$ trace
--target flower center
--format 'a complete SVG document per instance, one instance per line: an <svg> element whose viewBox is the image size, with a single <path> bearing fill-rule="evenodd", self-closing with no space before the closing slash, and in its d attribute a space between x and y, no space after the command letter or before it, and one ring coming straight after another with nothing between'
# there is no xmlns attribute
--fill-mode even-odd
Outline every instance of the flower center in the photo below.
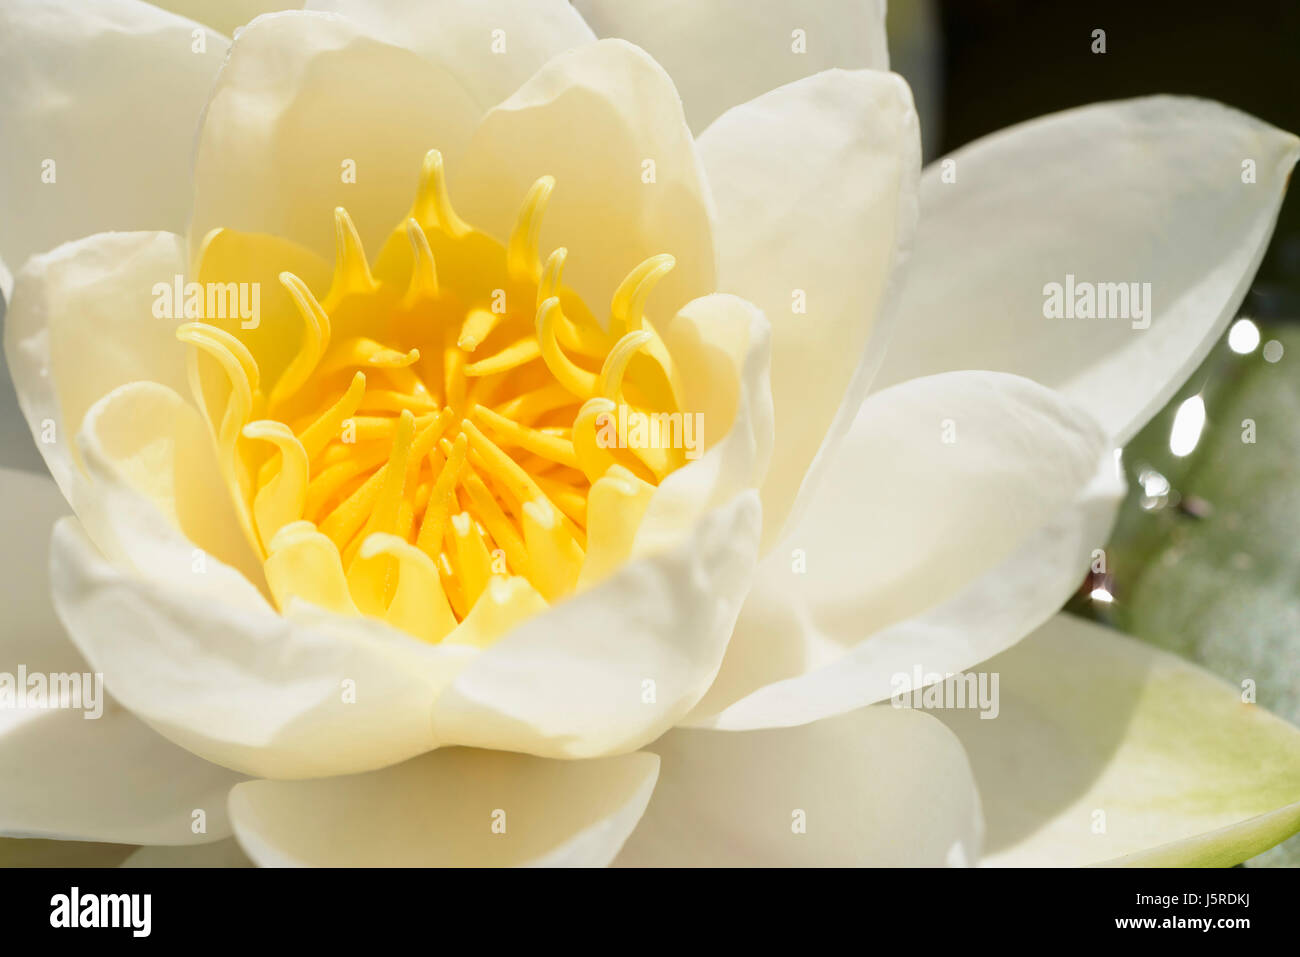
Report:
<svg viewBox="0 0 1300 957"><path fill-rule="evenodd" d="M428 641L488 642L535 612L606 575L631 554L633 538L656 485L685 462L678 372L663 342L644 314L647 298L675 261L664 253L632 268L613 296L608 323L601 323L563 279L566 249L539 257L540 224L555 181L543 176L529 189L505 246L462 221L450 204L440 153L429 152L411 214L383 247L373 274L352 221L344 209L335 209L336 261L330 291L320 299L291 271L279 277L296 310L296 336L244 333L238 323L189 322L177 331L191 345L190 382L217 438L223 468L248 536L263 560L269 589L282 610L295 596L341 614L375 616ZM213 374L225 409L214 415ZM204 242L201 266L220 230Z"/></svg>

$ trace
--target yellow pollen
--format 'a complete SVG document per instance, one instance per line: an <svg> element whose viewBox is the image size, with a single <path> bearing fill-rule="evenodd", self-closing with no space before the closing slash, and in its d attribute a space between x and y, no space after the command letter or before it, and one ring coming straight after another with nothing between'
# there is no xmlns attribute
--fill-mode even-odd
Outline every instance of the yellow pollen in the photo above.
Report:
<svg viewBox="0 0 1300 957"><path fill-rule="evenodd" d="M504 243L472 227L453 208L441 154L430 150L422 164L418 193L373 269L348 211L334 209L335 268L324 296L292 272L281 272L286 314L274 316L279 341L243 336L237 327L190 321L176 335L194 347L188 360L191 385L217 439L224 474L250 539L264 562L268 589L283 612L304 601L337 613L376 617L424 641L485 646L525 619L610 574L633 554L637 530L658 482L686 461L680 448L639 448L611 427L628 416L658 421L681 415L679 372L648 313L654 287L676 264L671 254L654 256L633 267L612 297L608 320L598 320L563 278L567 250L541 251L542 222L558 183L547 175L534 182ZM239 236L227 231L221 243L227 257ZM648 433L658 442L666 429L656 424Z"/></svg>

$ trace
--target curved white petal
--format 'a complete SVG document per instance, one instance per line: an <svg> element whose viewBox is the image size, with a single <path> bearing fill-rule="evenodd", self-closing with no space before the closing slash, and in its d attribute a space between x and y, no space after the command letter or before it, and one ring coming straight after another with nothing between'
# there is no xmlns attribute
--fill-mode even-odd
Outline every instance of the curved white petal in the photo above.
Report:
<svg viewBox="0 0 1300 957"><path fill-rule="evenodd" d="M87 488L73 440L91 406L114 388L136 380L152 380L188 395L184 346L175 337L177 321L157 318L153 313L155 283L172 284L175 275L184 272L183 239L171 233L103 233L72 242L30 259L18 274L5 319L4 350L20 404L38 448L66 497L79 509L86 505Z"/></svg>
<svg viewBox="0 0 1300 957"><path fill-rule="evenodd" d="M1107 863L1147 866L1230 866L1255 855L1300 829L1300 730L1244 700L1244 691L1173 655L1069 615L1059 615L1014 648L987 662L981 670L999 673L1000 709L996 720L982 720L969 711L934 712L959 736L970 757L988 822L987 864L1031 866Z"/></svg>
<svg viewBox="0 0 1300 957"><path fill-rule="evenodd" d="M243 868L254 866L239 846L234 837L202 845L172 847L155 845L143 847L133 852L119 865L128 868Z"/></svg>
<svg viewBox="0 0 1300 957"><path fill-rule="evenodd" d="M1155 97L1083 107L1031 121L978 140L926 169L921 183L921 224L900 308L900 319L876 388L950 369L984 368L1015 372L1061 390L1090 411L1122 445L1165 403L1210 349L1241 302L1267 245L1291 169L1300 155L1300 140L1251 117L1206 100ZM1060 284L1063 297L1068 276L1075 283L1149 283L1148 311L1140 317L1131 296L1126 318L1048 318L1049 283ZM1113 305L1107 298L1107 312L1125 313L1117 291Z"/></svg>
<svg viewBox="0 0 1300 957"><path fill-rule="evenodd" d="M595 40L595 35L567 0L308 0L309 8L341 13L380 39L413 50L452 72L484 111L510 96L553 56Z"/></svg>
<svg viewBox="0 0 1300 957"><path fill-rule="evenodd" d="M718 206L719 286L762 307L773 328L772 388L775 406L776 445L771 469L763 489L765 547L773 545L797 507L795 498L813 487L819 449L830 448L847 429L881 359L882 319L888 314L895 271L905 256L915 222L919 147L916 119L906 84L894 75L869 71L828 71L781 88L726 113L703 134L699 146Z"/></svg>
<svg viewBox="0 0 1300 957"><path fill-rule="evenodd" d="M654 787L660 760L646 752L586 761L558 761L501 752L451 749L437 751L394 767L362 775L299 782L255 781L234 789L229 805L240 844L256 863L268 866L604 866L611 861L638 821Z"/></svg>
<svg viewBox="0 0 1300 957"><path fill-rule="evenodd" d="M372 619L345 619L307 607L286 617L242 592L236 602L201 581L210 574L228 580L238 573L209 557L200 571L186 559L169 579L147 578L105 559L74 519L57 524L52 545L51 571L55 605L72 639L118 699L166 737L213 762L253 775L290 778L368 771L421 753L435 744L429 709L438 692L476 653L466 646L427 646Z"/></svg>
<svg viewBox="0 0 1300 957"><path fill-rule="evenodd" d="M228 37L233 36L234 32L260 15L282 10L300 9L303 5L302 0L148 0L152 5L166 9L216 30Z"/></svg>
<svg viewBox="0 0 1300 957"><path fill-rule="evenodd" d="M1125 487L1108 441L1091 419L1051 390L1006 374L965 372L913 380L868 398L809 510L781 550L764 559L716 682L686 724L732 730L803 723L886 698L911 685L916 668L924 675L965 670L1017 641L1057 611L1086 575L1095 550L1103 547Z"/></svg>
<svg viewBox="0 0 1300 957"><path fill-rule="evenodd" d="M228 41L184 18L135 0L12 0L0 7L0 127L6 145L0 156L0 254L14 271L31 255L72 239L109 229L183 229L189 209L192 145L199 118Z"/></svg>
<svg viewBox="0 0 1300 957"><path fill-rule="evenodd" d="M218 227L285 237L331 260L334 247L333 208L343 206L350 212L366 248L374 253L411 206L424 156L431 147L441 150L450 167L458 161L480 112L472 97L446 69L410 51L378 41L344 18L315 12L291 11L259 17L240 32L219 75L200 130L195 159L194 211L189 234L193 253L210 230Z"/></svg>
<svg viewBox="0 0 1300 957"><path fill-rule="evenodd" d="M485 115L461 163L448 163L452 200L467 221L502 240L508 236L524 196L537 177L552 175L556 181L540 234L543 253L564 245L569 251L564 278L603 324L617 284L643 259L666 252L676 257L676 266L655 289L646 312L653 319L670 316L689 300L717 291L712 219L712 200L671 79L644 51L619 40L603 40L572 50L550 61L512 96Z"/></svg>
<svg viewBox="0 0 1300 957"><path fill-rule="evenodd" d="M127 843L181 844L213 841L231 833L226 819L226 791L241 778L172 745L103 694L103 686L67 639L51 607L46 558L50 531L55 518L68 510L56 487L47 477L0 469L0 496L10 508L5 535L0 542L0 593L6 610L6 628L0 632L0 672L14 698L0 697L0 834ZM51 675L66 676L76 694L58 708L17 707L20 695L38 675L48 701ZM29 705L41 700L23 693L21 700Z"/></svg>
<svg viewBox="0 0 1300 957"><path fill-rule="evenodd" d="M692 130L699 132L727 109L795 80L832 68L889 69L884 0L819 0L815 4L790 0L654 0L575 0L575 5L600 36L624 38L643 47L667 69L681 92Z"/></svg>
<svg viewBox="0 0 1300 957"><path fill-rule="evenodd" d="M634 750L659 736L681 718L703 695L718 667L750 581L757 553L761 509L752 490L705 514L675 546L628 562L593 588L569 598L520 625L481 654L440 694L433 708L433 726L440 743L522 751L549 757L589 757Z"/></svg>
<svg viewBox="0 0 1300 957"><path fill-rule="evenodd" d="M968 764L955 737L929 715L879 705L799 728L728 734L704 730L675 730L653 746L662 762L659 784L640 824L615 863L636 866L936 866L973 864L979 854L983 828L979 800Z"/></svg>

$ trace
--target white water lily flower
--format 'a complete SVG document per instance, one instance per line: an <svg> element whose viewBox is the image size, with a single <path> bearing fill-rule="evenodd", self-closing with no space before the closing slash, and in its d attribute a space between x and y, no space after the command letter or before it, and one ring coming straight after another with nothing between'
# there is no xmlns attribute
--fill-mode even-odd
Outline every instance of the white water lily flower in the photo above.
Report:
<svg viewBox="0 0 1300 957"><path fill-rule="evenodd" d="M102 672L111 697L99 721L70 710L0 710L0 832L146 845L137 862L175 863L165 846L200 845L197 860L223 864L242 851L261 864L949 863L1238 861L1300 829L1300 736L1187 663L1057 613L1104 542L1123 488L1113 453L1175 389L1233 315L1270 234L1298 141L1236 112L1202 101L1156 98L1075 110L1006 131L957 153L957 182L919 171L919 137L907 84L887 71L882 4L712 1L335 0L252 20L233 41L136 0L19 2L0 8L0 116L9 135L0 173L0 256L15 272L4 345L22 408L55 481L4 470L7 534L0 548L10 623L0 644L0 672ZM992 657L1004 694L996 721L889 707L897 674L967 670ZM1151 326L1043 319L1042 288L1067 276L1153 283ZM604 442L595 430L628 411L701 416L703 445ZM260 294L258 315L158 315L175 278ZM258 6L240 4L210 25L228 31ZM1241 158L1256 161L1257 183L1240 183ZM177 10L203 19L207 4L176 0Z"/></svg>

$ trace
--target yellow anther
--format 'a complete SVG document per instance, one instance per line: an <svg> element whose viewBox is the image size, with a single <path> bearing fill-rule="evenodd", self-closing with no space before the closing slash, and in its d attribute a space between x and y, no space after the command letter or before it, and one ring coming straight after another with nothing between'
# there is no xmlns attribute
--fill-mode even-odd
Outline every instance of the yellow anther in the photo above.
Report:
<svg viewBox="0 0 1300 957"><path fill-rule="evenodd" d="M415 433L415 417L408 411L404 411L399 419L388 463L380 473L380 487L369 515L357 540L343 552L349 587L358 606L365 614L382 615L394 569L390 561L383 558L355 561L354 557L366 538L375 533L391 534L397 530L399 508L404 495L408 460Z"/></svg>
<svg viewBox="0 0 1300 957"><path fill-rule="evenodd" d="M428 239L420 225L414 218L408 218L405 223L406 232L413 251L413 265L408 287L403 303L404 307L409 308L419 302L437 298L439 291L436 264Z"/></svg>
<svg viewBox="0 0 1300 957"><path fill-rule="evenodd" d="M492 559L487 547L472 517L465 511L451 516L448 538L452 544L453 565L459 573L466 600L472 606L478 599L492 575Z"/></svg>
<svg viewBox="0 0 1300 957"><path fill-rule="evenodd" d="M446 403L449 408L459 411L464 410L467 387L465 353L460 348L450 347L445 350L443 366Z"/></svg>
<svg viewBox="0 0 1300 957"><path fill-rule="evenodd" d="M310 459L315 459L330 441L340 437L343 422L355 414L366 396L366 378L364 373L358 371L354 375L346 391L333 405L312 422L300 435L300 440Z"/></svg>
<svg viewBox="0 0 1300 957"><path fill-rule="evenodd" d="M405 352L387 347L367 337L351 337L331 348L319 366L320 374L327 375L352 367L362 367L387 370L409 368L419 360L420 352L418 348L412 348Z"/></svg>
<svg viewBox="0 0 1300 957"><path fill-rule="evenodd" d="M638 331L641 327L646 300L653 289L663 277L675 267L676 258L667 253L649 257L630 272L617 289L611 303L611 315L625 332Z"/></svg>
<svg viewBox="0 0 1300 957"><path fill-rule="evenodd" d="M466 468L463 483L475 513L499 548L504 551L509 567L519 574L528 574L528 561L526 548L512 521L506 516L495 497L476 473Z"/></svg>
<svg viewBox="0 0 1300 957"><path fill-rule="evenodd" d="M537 339L530 335L513 342L494 355L465 366L465 375L472 377L479 377L496 374L520 367L540 357L541 351Z"/></svg>
<svg viewBox="0 0 1300 957"><path fill-rule="evenodd" d="M577 404L578 400L566 389L557 383L551 383L537 389L516 395L495 407L495 411L506 417L522 423L528 423L542 415Z"/></svg>
<svg viewBox="0 0 1300 957"><path fill-rule="evenodd" d="M429 395L416 392L405 392L388 389L375 389L366 392L359 406L360 411L370 412L399 413L405 409L421 415L437 412L440 405Z"/></svg>
<svg viewBox="0 0 1300 957"><path fill-rule="evenodd" d="M489 429L504 443L522 448L548 460L575 468L580 467L571 441L560 437L521 425L487 408L476 406L470 411L474 420Z"/></svg>
<svg viewBox="0 0 1300 957"><path fill-rule="evenodd" d="M349 294L366 294L375 292L379 287L371 274L364 248L352 219L343 207L336 207L334 211L336 258L332 284L326 299L329 308L336 306Z"/></svg>
<svg viewBox="0 0 1300 957"><path fill-rule="evenodd" d="M540 307L543 302L551 297L559 295L564 267L567 257L567 248L558 246L547 259L539 281L535 307Z"/></svg>
<svg viewBox="0 0 1300 957"><path fill-rule="evenodd" d="M524 539L530 558L530 580L547 602L554 602L570 593L576 586L584 558L583 551L563 521L555 506L545 499L539 499L523 504L523 521Z"/></svg>
<svg viewBox="0 0 1300 957"><path fill-rule="evenodd" d="M503 314L480 308L473 308L468 313L462 325L457 342L459 348L472 353L488 336L496 327L502 318Z"/></svg>
<svg viewBox="0 0 1300 957"><path fill-rule="evenodd" d="M518 214L509 238L507 250L507 269L513 279L537 282L541 275L541 264L539 260L539 248L540 234L544 213L555 184L554 177L542 176L534 182L527 195Z"/></svg>
<svg viewBox="0 0 1300 957"><path fill-rule="evenodd" d="M376 533L365 538L360 550L362 560L371 560L385 554L398 561L399 569L396 590L384 616L389 623L425 641L438 642L457 627L457 622L439 580L438 566L426 554L395 535Z"/></svg>
<svg viewBox="0 0 1300 957"><path fill-rule="evenodd" d="M465 469L467 450L467 438L461 433L455 440L430 494L428 506L425 512L416 543L420 550L432 558L436 558L440 553L445 524L449 515L454 490Z"/></svg>
<svg viewBox="0 0 1300 957"><path fill-rule="evenodd" d="M271 442L279 450L282 460L280 470L255 493L253 514L258 534L265 550L269 547L272 538L283 526L302 518L305 504L309 470L309 462L306 451L286 424L272 420L261 420L247 424L242 431L247 438Z"/></svg>
<svg viewBox="0 0 1300 957"><path fill-rule="evenodd" d="M596 390L597 378L596 374L580 368L562 352L556 339L556 321L561 312L560 301L556 296L544 301L538 309L536 317L537 337L543 360L557 381L576 396L582 399L590 398Z"/></svg>
<svg viewBox="0 0 1300 957"><path fill-rule="evenodd" d="M443 159L440 151L433 149L426 154L422 166L419 187L411 215L425 228L436 227L451 238L461 237L470 231L470 227L457 215L451 204L447 188Z"/></svg>
<svg viewBox="0 0 1300 957"><path fill-rule="evenodd" d="M311 374L328 346L331 332L330 320L324 309L301 279L289 272L281 272L279 280L291 297L303 322L304 330L303 344L271 391L270 403L274 405L295 394Z"/></svg>
<svg viewBox="0 0 1300 957"><path fill-rule="evenodd" d="M530 583L522 577L515 576L510 578L495 577L457 629L444 639L448 643L463 644L485 647L507 634L518 625L545 611L547 607L546 601Z"/></svg>
<svg viewBox="0 0 1300 957"><path fill-rule="evenodd" d="M599 376L597 390L599 395L617 402L621 392L622 380L628 364L634 355L645 347L653 338L652 334L646 331L628 332L619 340L607 355Z"/></svg>
<svg viewBox="0 0 1300 957"><path fill-rule="evenodd" d="M243 342L224 330L204 323L193 322L183 324L176 329L176 338L197 346L217 360L222 366L233 388L241 394L241 398L251 408L253 404L253 395L258 391L260 382L258 365L252 354Z"/></svg>
<svg viewBox="0 0 1300 957"><path fill-rule="evenodd" d="M616 465L592 485L587 504L588 534L586 554L578 585L579 590L589 587L607 576L632 556L634 539L655 490L654 486L641 480L624 467Z"/></svg>
<svg viewBox="0 0 1300 957"><path fill-rule="evenodd" d="M605 397L594 397L583 404L574 422L572 441L581 469L590 483L594 483L618 462L609 442L611 416L616 416L617 405Z"/></svg>

